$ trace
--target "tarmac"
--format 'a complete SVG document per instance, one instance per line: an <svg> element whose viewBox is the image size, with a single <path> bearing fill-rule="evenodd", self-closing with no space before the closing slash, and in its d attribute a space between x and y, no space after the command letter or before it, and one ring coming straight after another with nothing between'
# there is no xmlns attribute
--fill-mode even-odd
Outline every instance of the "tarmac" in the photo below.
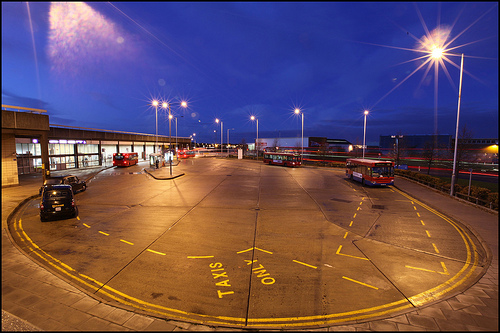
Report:
<svg viewBox="0 0 500 333"><path fill-rule="evenodd" d="M19 175L20 185L2 188L2 331L106 331L110 330L139 331L247 331L242 329L209 326L159 318L120 308L98 301L33 261L14 244L8 230L7 222L15 212L25 201L36 197L42 182L41 174ZM462 290L448 299L405 313L381 319L347 325L324 327L304 331L498 331L498 212L479 208L400 177L396 177L396 187L422 202L461 223L475 234L487 250L489 267L484 275L471 287L466 290ZM167 167L156 169L147 167L142 170L158 181L167 181L183 176L182 165L171 169ZM96 174L110 167L90 167L85 169L56 171L51 175L66 174L73 174L89 183Z"/></svg>

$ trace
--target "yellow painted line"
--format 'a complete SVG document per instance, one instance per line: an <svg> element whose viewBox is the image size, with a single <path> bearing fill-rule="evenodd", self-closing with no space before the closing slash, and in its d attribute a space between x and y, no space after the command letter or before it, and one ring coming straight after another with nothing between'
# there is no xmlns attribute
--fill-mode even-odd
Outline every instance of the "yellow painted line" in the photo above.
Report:
<svg viewBox="0 0 500 333"><path fill-rule="evenodd" d="M208 258L212 258L215 256L189 256L186 258L191 259L201 259Z"/></svg>
<svg viewBox="0 0 500 333"><path fill-rule="evenodd" d="M78 217L77 215L77 220L81 221L80 220L79 215Z"/></svg>
<svg viewBox="0 0 500 333"><path fill-rule="evenodd" d="M312 265L307 264L296 260L291 260L294 262L299 263L297 264L302 264L302 265L316 269L317 269L317 267Z"/></svg>
<svg viewBox="0 0 500 333"><path fill-rule="evenodd" d="M360 207L357 207L357 211L361 210L360 209Z"/></svg>
<svg viewBox="0 0 500 333"><path fill-rule="evenodd" d="M415 210L417 210L416 206L413 206Z"/></svg>
<svg viewBox="0 0 500 333"><path fill-rule="evenodd" d="M273 254L273 252L268 251L255 247L255 249L269 254Z"/></svg>
<svg viewBox="0 0 500 333"><path fill-rule="evenodd" d="M359 205L362 205L363 202L360 202Z"/></svg>
<svg viewBox="0 0 500 333"><path fill-rule="evenodd" d="M100 233L104 235L109 236L109 234L102 231L97 231Z"/></svg>
<svg viewBox="0 0 500 333"><path fill-rule="evenodd" d="M420 218L421 217L419 213L417 211L417 216Z"/></svg>
<svg viewBox="0 0 500 333"><path fill-rule="evenodd" d="M122 239L120 239L120 241L126 243L130 245L134 245L135 244Z"/></svg>
<svg viewBox="0 0 500 333"><path fill-rule="evenodd" d="M405 265L405 267L413 269L425 271L430 272L437 273L445 275L449 275L449 273L444 263L445 262L441 262L441 265L443 269L443 272L436 271L423 268L421 268Z"/></svg>
<svg viewBox="0 0 500 333"><path fill-rule="evenodd" d="M352 226L353 222L354 221L350 221L349 227L350 226Z"/></svg>
<svg viewBox="0 0 500 333"><path fill-rule="evenodd" d="M353 217L354 219L356 217L357 213L355 213Z"/></svg>
<svg viewBox="0 0 500 333"><path fill-rule="evenodd" d="M339 247L336 253L336 254L345 256L359 259L366 260L371 260L367 258L354 256L340 253L341 249L342 249L342 245L339 245Z"/></svg>
<svg viewBox="0 0 500 333"><path fill-rule="evenodd" d="M423 220L420 221L423 226L425 226L425 222L424 224Z"/></svg>
<svg viewBox="0 0 500 333"><path fill-rule="evenodd" d="M148 251L156 254L163 255L167 255L164 253L160 252L149 249L145 249Z"/></svg>
<svg viewBox="0 0 500 333"><path fill-rule="evenodd" d="M378 288L370 285L353 279L343 276L342 278L350 281L353 282L360 284L364 286L372 288L376 290L378 290Z"/></svg>
<svg viewBox="0 0 500 333"><path fill-rule="evenodd" d="M85 223L83 223L84 226L88 228L91 228L91 226L90 226Z"/></svg>
<svg viewBox="0 0 500 333"><path fill-rule="evenodd" d="M431 236L428 230L425 230L428 237L430 238Z"/></svg>
<svg viewBox="0 0 500 333"><path fill-rule="evenodd" d="M437 247L433 242L432 244L434 248L436 253L440 253Z"/></svg>
<svg viewBox="0 0 500 333"><path fill-rule="evenodd" d="M244 250L236 252L238 254L250 251L254 249L257 250L270 254L273 254L273 252L268 251L255 247L254 247Z"/></svg>
<svg viewBox="0 0 500 333"><path fill-rule="evenodd" d="M343 238L345 239L347 237L348 233L349 232L346 232Z"/></svg>

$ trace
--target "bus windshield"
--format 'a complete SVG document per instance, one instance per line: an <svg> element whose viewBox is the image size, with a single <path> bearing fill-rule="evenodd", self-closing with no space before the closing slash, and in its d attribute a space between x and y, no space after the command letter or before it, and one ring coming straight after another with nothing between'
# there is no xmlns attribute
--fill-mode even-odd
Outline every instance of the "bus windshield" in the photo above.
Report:
<svg viewBox="0 0 500 333"><path fill-rule="evenodd" d="M378 166L379 167L373 167L372 170L372 176L375 177L393 177L394 175L394 169L390 166L386 166L382 167Z"/></svg>

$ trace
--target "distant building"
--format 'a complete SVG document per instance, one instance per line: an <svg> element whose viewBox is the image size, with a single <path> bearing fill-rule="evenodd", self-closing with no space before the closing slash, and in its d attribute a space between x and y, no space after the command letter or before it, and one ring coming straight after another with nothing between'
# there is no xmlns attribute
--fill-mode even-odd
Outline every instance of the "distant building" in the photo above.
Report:
<svg viewBox="0 0 500 333"><path fill-rule="evenodd" d="M322 148L328 151L343 152L348 152L353 149L353 145L349 141L342 139L329 139L325 137L304 137L304 148ZM259 150L269 149L284 148L302 148L302 144L301 137L291 137L289 138L259 138L257 142ZM251 149L252 144L249 144L249 148Z"/></svg>

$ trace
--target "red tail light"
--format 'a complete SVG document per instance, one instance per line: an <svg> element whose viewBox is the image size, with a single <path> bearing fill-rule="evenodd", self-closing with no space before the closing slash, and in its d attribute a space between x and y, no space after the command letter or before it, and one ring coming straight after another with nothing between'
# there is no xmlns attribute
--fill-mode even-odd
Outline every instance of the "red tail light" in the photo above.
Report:
<svg viewBox="0 0 500 333"><path fill-rule="evenodd" d="M74 198L71 203L72 207L76 207L75 206Z"/></svg>
<svg viewBox="0 0 500 333"><path fill-rule="evenodd" d="M40 209L43 210L44 209L44 205L42 204L40 204Z"/></svg>

